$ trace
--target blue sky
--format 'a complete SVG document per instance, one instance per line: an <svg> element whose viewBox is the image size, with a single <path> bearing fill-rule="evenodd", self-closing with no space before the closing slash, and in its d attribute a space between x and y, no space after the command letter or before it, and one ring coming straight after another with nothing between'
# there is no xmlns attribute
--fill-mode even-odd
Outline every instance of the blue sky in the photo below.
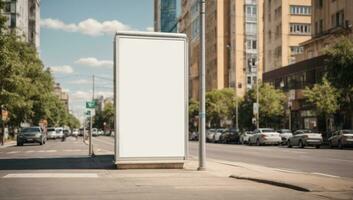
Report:
<svg viewBox="0 0 353 200"><path fill-rule="evenodd" d="M77 117L82 117L84 110L84 102L90 99L92 95L91 90L92 86L91 77L93 74L101 78L96 78L96 94L107 96L112 96L113 83L112 85L113 74L112 64L113 34L116 29L121 30L138 30L143 31L150 30L153 25L153 0L41 0L41 17L40 50L41 58L46 66L52 69L56 81L60 83L63 89L69 92L70 98L70 108Z"/></svg>

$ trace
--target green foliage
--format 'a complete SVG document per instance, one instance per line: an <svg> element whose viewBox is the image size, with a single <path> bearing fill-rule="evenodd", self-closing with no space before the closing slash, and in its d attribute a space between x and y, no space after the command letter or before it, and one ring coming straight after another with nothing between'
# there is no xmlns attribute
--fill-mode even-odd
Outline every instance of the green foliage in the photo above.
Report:
<svg viewBox="0 0 353 200"><path fill-rule="evenodd" d="M331 84L326 78L323 78L322 83L318 84L315 84L313 88L308 88L307 86L304 91L304 95L306 98L308 102L315 106L317 112L326 116L326 115L330 115L335 113L339 108L339 101L338 103L339 94L337 90Z"/></svg>
<svg viewBox="0 0 353 200"><path fill-rule="evenodd" d="M45 70L43 65L34 47L27 43L22 41L19 37L8 31L0 31L0 72L1 76L0 83L0 105L4 105L9 112L10 121L7 123L11 126L18 127L21 122L28 122L38 126L39 120L47 120L50 126L67 125L72 122L72 124L76 124L77 120L67 112L63 104L53 93L53 87L54 81L52 76L48 70ZM4 29L6 28L4 27L0 18L0 27Z"/></svg>
<svg viewBox="0 0 353 200"><path fill-rule="evenodd" d="M189 130L193 131L197 129L197 125L195 126L195 122L196 124L198 123L197 117L199 113L199 102L195 100L191 99L189 102L189 109L188 107L189 115Z"/></svg>
<svg viewBox="0 0 353 200"><path fill-rule="evenodd" d="M94 121L93 126L100 129L108 128L114 128L114 122L115 110L113 104L109 102L104 105L104 110L101 112L96 112L96 114L94 117ZM104 128L104 123L106 124Z"/></svg>
<svg viewBox="0 0 353 200"><path fill-rule="evenodd" d="M227 89L218 90L214 90L206 93L206 119L208 123L210 123L211 127L220 127L223 120L232 119L233 115L233 111L235 106L235 93L233 89L225 88Z"/></svg>
<svg viewBox="0 0 353 200"><path fill-rule="evenodd" d="M286 117L285 116L284 106L286 102L286 97L283 91L274 88L272 85L266 83L259 85L259 107L260 127L277 127L281 124L282 118ZM256 101L256 90L251 88L244 97L244 101L240 104L239 113L239 119L240 127L246 129L252 129L253 127L252 121L253 115L253 105Z"/></svg>

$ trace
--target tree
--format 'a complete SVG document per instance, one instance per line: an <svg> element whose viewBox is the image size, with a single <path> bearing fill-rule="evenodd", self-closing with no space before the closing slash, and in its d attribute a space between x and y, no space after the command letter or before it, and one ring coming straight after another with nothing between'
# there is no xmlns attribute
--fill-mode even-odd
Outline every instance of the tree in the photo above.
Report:
<svg viewBox="0 0 353 200"><path fill-rule="evenodd" d="M339 105L338 101L339 97L339 94L336 88L333 87L326 77L324 77L322 81L322 83L316 84L311 88L306 87L304 91L304 97L305 95L307 101L313 105L318 113L323 115L325 119L326 128L327 130L328 126L327 119L339 109Z"/></svg>
<svg viewBox="0 0 353 200"><path fill-rule="evenodd" d="M94 121L93 126L100 129L109 128L107 129L114 128L114 123L115 117L114 119L115 114L115 110L113 104L109 102L104 105L104 110L100 112L96 112L95 116L94 117Z"/></svg>
<svg viewBox="0 0 353 200"><path fill-rule="evenodd" d="M327 62L327 75L328 79L333 86L338 89L341 97L340 102L342 111L349 112L346 114L350 115L351 121L350 126L353 127L353 66L353 42L351 38L343 37L333 46L325 50L325 54L327 55L326 64Z"/></svg>
<svg viewBox="0 0 353 200"><path fill-rule="evenodd" d="M199 102L195 100L191 99L189 102L189 110L188 108L189 114L189 127L190 131L198 130L197 129L197 125L195 127L195 122L197 123L197 119L196 119L199 114Z"/></svg>
<svg viewBox="0 0 353 200"><path fill-rule="evenodd" d="M285 112L284 107L286 101L286 97L283 91L276 89L270 84L266 83L259 85L259 108L260 126L270 127L277 128L281 124L282 120L285 116ZM252 124L253 110L253 105L256 101L256 89L252 89L248 91L240 105L240 115L239 120L241 128L250 129L254 128L254 125Z"/></svg>
<svg viewBox="0 0 353 200"><path fill-rule="evenodd" d="M235 96L234 91L233 89L225 88L227 89L218 90L214 90L206 93L206 118L207 122L211 124L211 127L221 127L223 121L228 120L233 118L233 112L235 105Z"/></svg>

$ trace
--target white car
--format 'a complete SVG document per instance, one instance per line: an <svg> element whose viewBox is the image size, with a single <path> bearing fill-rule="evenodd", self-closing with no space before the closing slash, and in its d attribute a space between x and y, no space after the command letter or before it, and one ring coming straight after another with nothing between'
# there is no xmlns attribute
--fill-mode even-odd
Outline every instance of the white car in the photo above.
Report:
<svg viewBox="0 0 353 200"><path fill-rule="evenodd" d="M63 130L65 130L61 127L57 127L59 128L55 128L56 134L56 138L63 138L64 137L64 133Z"/></svg>
<svg viewBox="0 0 353 200"><path fill-rule="evenodd" d="M221 135L227 130L225 129L216 129L215 133L213 137L213 142L217 143L220 142Z"/></svg>
<svg viewBox="0 0 353 200"><path fill-rule="evenodd" d="M279 129L281 130L276 131L280 133L280 137L282 138L282 144L287 144L289 138L293 137L292 131L288 129Z"/></svg>
<svg viewBox="0 0 353 200"><path fill-rule="evenodd" d="M208 129L206 133L206 141L209 142L213 142L214 140L214 136L216 132L216 129Z"/></svg>
<svg viewBox="0 0 353 200"><path fill-rule="evenodd" d="M281 144L282 140L279 133L274 130L275 129L269 128L260 128L255 130L253 135L249 138L249 145L256 144L257 146L269 144L273 145L277 145Z"/></svg>
<svg viewBox="0 0 353 200"><path fill-rule="evenodd" d="M47 139L56 139L57 137L55 128L47 128Z"/></svg>
<svg viewBox="0 0 353 200"><path fill-rule="evenodd" d="M290 148L294 146L300 146L298 147L303 148L306 146L313 146L317 148L321 148L320 147L323 142L323 139L321 134L307 129L302 129L304 130L298 130L294 132L293 137L289 138L287 146Z"/></svg>
<svg viewBox="0 0 353 200"><path fill-rule="evenodd" d="M342 149L346 146L353 146L353 130L349 130L345 129L347 130L340 130L333 133L333 135L329 138L328 139L329 144L331 148L336 147Z"/></svg>
<svg viewBox="0 0 353 200"><path fill-rule="evenodd" d="M79 130L77 129L73 129L72 134L73 136L77 137L79 134Z"/></svg>
<svg viewBox="0 0 353 200"><path fill-rule="evenodd" d="M242 133L239 138L239 142L242 144L247 144L249 143L249 139L254 133L251 131L246 131Z"/></svg>
<svg viewBox="0 0 353 200"><path fill-rule="evenodd" d="M92 136L98 136L98 129L96 128L92 128Z"/></svg>

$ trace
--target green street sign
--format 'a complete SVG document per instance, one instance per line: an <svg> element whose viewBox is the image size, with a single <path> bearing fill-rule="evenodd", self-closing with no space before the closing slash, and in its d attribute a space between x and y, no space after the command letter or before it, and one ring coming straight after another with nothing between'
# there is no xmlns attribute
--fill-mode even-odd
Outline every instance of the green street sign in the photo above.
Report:
<svg viewBox="0 0 353 200"><path fill-rule="evenodd" d="M90 109L94 109L96 106L96 101L87 101L86 104L86 108Z"/></svg>

